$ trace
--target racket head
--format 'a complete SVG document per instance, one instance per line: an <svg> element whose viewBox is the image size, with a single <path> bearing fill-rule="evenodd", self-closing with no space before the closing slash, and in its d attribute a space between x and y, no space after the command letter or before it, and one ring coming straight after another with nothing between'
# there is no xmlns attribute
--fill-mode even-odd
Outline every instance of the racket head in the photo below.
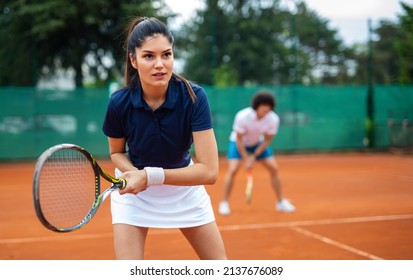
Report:
<svg viewBox="0 0 413 280"><path fill-rule="evenodd" d="M245 193L246 197L246 202L249 203L251 202L252 197L253 183L253 179L251 170L247 170L246 173L247 182L246 187Z"/></svg>
<svg viewBox="0 0 413 280"><path fill-rule="evenodd" d="M33 181L33 195L36 214L42 224L47 228L53 231L60 232L68 232L76 230L84 226L92 218L101 202L100 195L100 175L99 168L92 155L80 147L72 144L61 144L52 147L43 152L39 158L36 164Z"/></svg>

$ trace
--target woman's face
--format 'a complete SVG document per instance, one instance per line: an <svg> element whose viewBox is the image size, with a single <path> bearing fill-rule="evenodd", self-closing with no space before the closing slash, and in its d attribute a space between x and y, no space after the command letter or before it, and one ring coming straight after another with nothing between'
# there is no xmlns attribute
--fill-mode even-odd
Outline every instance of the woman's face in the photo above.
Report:
<svg viewBox="0 0 413 280"><path fill-rule="evenodd" d="M135 48L135 52L134 55L130 54L131 65L138 71L142 87L150 87L167 86L172 75L174 59L172 45L164 35L157 34L155 36L149 37L143 45L139 48Z"/></svg>

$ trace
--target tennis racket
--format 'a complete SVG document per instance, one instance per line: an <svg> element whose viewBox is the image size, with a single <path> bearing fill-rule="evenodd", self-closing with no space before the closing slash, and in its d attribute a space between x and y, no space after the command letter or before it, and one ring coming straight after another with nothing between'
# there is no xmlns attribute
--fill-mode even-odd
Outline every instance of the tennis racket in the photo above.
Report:
<svg viewBox="0 0 413 280"><path fill-rule="evenodd" d="M246 197L246 202L249 203L251 202L252 196L253 184L253 180L252 173L250 169L249 168L246 172L247 182L245 193Z"/></svg>
<svg viewBox="0 0 413 280"><path fill-rule="evenodd" d="M48 149L41 154L37 161L35 168L33 182L33 195L36 214L42 224L47 228L53 231L60 232L70 232L81 228L87 224L93 217L102 203L109 195L113 191L117 189L122 189L126 187L126 181L123 179L117 179L111 176L102 169L91 154L81 147L71 144L59 144ZM113 184L101 193L101 185L100 177Z"/></svg>

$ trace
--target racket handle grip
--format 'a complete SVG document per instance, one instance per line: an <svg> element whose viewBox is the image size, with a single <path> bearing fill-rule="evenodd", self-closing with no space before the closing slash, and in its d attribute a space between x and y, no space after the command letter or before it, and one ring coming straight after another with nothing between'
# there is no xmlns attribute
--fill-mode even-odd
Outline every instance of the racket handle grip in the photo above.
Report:
<svg viewBox="0 0 413 280"><path fill-rule="evenodd" d="M123 178L119 179L121 181L117 183L114 183L114 186L122 190L123 189L126 187L127 183L128 182L124 179Z"/></svg>

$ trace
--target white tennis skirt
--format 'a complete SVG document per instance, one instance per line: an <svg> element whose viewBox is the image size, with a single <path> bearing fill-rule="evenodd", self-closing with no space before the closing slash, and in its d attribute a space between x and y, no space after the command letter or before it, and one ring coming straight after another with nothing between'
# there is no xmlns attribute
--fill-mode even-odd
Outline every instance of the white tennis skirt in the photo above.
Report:
<svg viewBox="0 0 413 280"><path fill-rule="evenodd" d="M182 186L161 185L157 186L150 186L144 191L137 194L128 194L120 195L117 190L111 193L111 202L112 224L126 224L143 227L160 228L182 228L193 227L207 224L215 221L215 218L210 198L203 185L195 186ZM121 173L117 168L115 173L118 178Z"/></svg>

